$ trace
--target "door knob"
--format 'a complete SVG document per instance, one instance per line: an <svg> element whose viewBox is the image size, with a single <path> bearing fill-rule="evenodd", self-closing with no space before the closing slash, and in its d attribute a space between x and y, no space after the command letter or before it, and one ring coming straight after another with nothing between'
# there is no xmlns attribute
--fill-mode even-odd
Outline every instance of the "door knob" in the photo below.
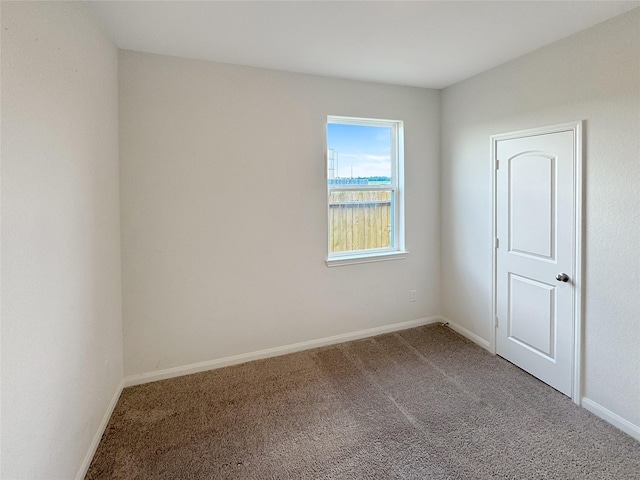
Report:
<svg viewBox="0 0 640 480"><path fill-rule="evenodd" d="M568 282L569 280L569 276L565 273L561 273L555 276L556 280L563 282Z"/></svg>

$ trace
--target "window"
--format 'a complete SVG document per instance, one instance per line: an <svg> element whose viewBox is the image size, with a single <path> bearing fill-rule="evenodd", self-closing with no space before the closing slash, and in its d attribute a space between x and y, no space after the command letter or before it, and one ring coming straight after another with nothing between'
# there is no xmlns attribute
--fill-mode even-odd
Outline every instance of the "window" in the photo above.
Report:
<svg viewBox="0 0 640 480"><path fill-rule="evenodd" d="M403 123L398 121L329 116L327 124L328 253L327 265L331 266L401 258L405 258L407 253L404 249L403 168Z"/></svg>

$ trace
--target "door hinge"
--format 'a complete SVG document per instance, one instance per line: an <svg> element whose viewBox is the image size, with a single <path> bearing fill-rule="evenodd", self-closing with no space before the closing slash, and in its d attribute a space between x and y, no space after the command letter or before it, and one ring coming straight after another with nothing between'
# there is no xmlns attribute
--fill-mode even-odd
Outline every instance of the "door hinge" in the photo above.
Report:
<svg viewBox="0 0 640 480"><path fill-rule="evenodd" d="M495 248L498 249L499 247L499 240L496 236L495 241Z"/></svg>
<svg viewBox="0 0 640 480"><path fill-rule="evenodd" d="M497 329L499 325L499 319L496 315L495 320L495 328Z"/></svg>
<svg viewBox="0 0 640 480"><path fill-rule="evenodd" d="M499 163L500 163L498 159L496 159L495 164L495 169L498 170L499 168Z"/></svg>

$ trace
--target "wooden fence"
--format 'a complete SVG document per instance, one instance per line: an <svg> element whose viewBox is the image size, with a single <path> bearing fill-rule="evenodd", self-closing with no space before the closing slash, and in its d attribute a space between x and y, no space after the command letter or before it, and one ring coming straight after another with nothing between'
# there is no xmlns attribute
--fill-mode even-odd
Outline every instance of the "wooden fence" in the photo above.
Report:
<svg viewBox="0 0 640 480"><path fill-rule="evenodd" d="M329 201L330 248L331 253L338 252L390 247L392 238L391 225L392 224L391 191L332 191Z"/></svg>

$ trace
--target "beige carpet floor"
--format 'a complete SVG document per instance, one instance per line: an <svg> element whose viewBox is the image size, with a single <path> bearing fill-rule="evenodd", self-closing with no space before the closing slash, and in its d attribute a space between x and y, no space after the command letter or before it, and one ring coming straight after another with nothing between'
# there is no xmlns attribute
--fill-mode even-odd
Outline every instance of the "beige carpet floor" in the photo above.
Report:
<svg viewBox="0 0 640 480"><path fill-rule="evenodd" d="M429 326L124 389L88 472L87 479L571 479L640 479L640 443L575 405L569 399L499 357L493 356L444 326Z"/></svg>

